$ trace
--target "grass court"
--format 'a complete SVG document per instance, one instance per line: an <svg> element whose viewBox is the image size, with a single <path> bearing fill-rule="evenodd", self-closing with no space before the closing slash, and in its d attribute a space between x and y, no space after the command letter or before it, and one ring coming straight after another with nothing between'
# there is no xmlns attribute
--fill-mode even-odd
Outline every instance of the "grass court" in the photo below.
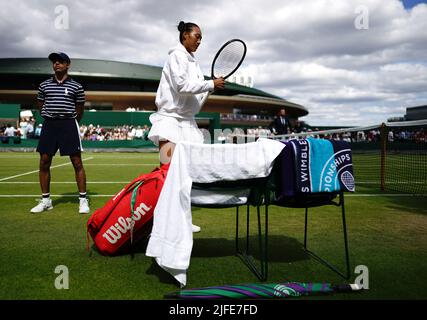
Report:
<svg viewBox="0 0 427 320"><path fill-rule="evenodd" d="M163 295L179 288L173 279L150 258L145 256L146 241L139 243L133 256L104 257L94 250L86 251L86 223L90 215L78 214L77 190L73 169L68 158L55 156L51 171L51 191L54 209L40 214L29 214L40 195L38 176L38 153L1 152L0 157L0 299L7 299L163 299ZM367 265L369 272L369 290L358 293L309 298L324 299L427 299L427 246L427 195L390 194L373 191L370 177L358 175L358 164L373 165L361 155L354 155L356 192L345 196L351 272L359 265ZM234 253L235 209L209 209L193 208L193 222L202 227L202 232L195 234L191 262L188 274L187 288L260 282ZM303 251L304 210L270 206L269 211L269 283L290 281L346 283L346 281ZM151 171L158 163L158 153L84 153L83 158L87 176L87 188L92 212L100 207L126 184L140 174ZM344 269L344 254L340 211L334 207L320 207L309 210L309 248ZM66 265L69 271L69 290L55 289L55 268L59 265ZM350 283L359 275L353 272Z"/></svg>

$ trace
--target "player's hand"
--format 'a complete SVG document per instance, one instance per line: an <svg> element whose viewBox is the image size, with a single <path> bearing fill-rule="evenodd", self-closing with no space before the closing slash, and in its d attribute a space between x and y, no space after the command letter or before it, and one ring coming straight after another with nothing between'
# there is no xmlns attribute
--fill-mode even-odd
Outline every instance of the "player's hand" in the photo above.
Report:
<svg viewBox="0 0 427 320"><path fill-rule="evenodd" d="M218 78L214 80L214 88L215 90L220 89L224 89L225 81L222 77L220 78Z"/></svg>

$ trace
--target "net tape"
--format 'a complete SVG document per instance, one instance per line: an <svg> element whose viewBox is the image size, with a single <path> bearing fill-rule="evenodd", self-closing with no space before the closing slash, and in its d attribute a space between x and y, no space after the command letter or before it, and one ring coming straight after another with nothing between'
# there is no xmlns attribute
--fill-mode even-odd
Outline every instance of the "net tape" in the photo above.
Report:
<svg viewBox="0 0 427 320"><path fill-rule="evenodd" d="M271 138L277 140L301 138L303 137L310 136L324 135L338 133L342 133L362 131L367 131L376 129L380 128L383 124L377 124L375 125L365 126L344 128L325 130L314 131L310 131L298 133L294 133L283 135L279 135L271 136ZM393 122L389 122L383 123L387 127L408 127L423 126L427 125L427 119L422 120L408 121Z"/></svg>

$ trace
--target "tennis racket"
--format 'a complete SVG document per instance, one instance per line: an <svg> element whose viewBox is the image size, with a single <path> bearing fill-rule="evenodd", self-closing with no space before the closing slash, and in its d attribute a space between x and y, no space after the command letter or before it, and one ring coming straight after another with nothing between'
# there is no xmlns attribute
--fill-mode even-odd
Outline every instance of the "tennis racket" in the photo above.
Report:
<svg viewBox="0 0 427 320"><path fill-rule="evenodd" d="M236 72L241 65L246 55L247 48L245 43L239 39L232 39L223 44L216 54L213 60L211 68L211 79L216 79L221 77L226 79ZM202 106L206 102L211 92L209 92L203 99Z"/></svg>
<svg viewBox="0 0 427 320"><path fill-rule="evenodd" d="M217 52L212 63L211 71L211 75L212 79L220 78L221 77L226 79L232 75L241 65L246 55L247 48L245 43L239 39L232 39L224 44Z"/></svg>

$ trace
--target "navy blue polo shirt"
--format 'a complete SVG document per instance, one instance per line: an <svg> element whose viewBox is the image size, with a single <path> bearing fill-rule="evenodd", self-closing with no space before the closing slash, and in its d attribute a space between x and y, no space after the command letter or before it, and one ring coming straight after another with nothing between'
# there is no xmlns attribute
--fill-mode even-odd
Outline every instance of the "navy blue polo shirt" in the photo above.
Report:
<svg viewBox="0 0 427 320"><path fill-rule="evenodd" d="M61 83L58 82L55 77L53 77L41 83L38 90L37 100L43 102L43 106L41 112L41 116L46 119L71 119L76 118L77 114L75 105L79 103L85 103L85 94L82 85L69 77Z"/></svg>

